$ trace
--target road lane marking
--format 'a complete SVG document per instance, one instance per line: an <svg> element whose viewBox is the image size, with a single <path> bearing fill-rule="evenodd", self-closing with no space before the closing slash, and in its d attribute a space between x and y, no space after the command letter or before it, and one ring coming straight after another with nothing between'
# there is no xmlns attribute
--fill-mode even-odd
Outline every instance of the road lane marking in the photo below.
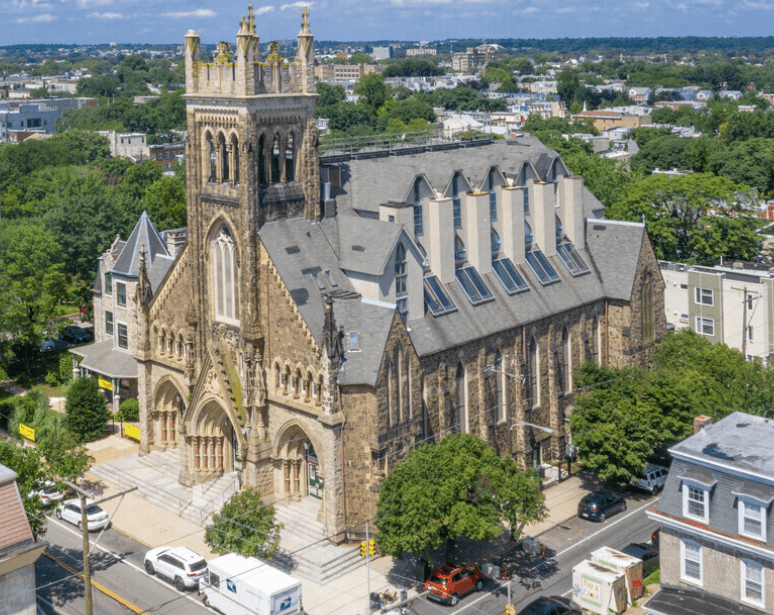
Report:
<svg viewBox="0 0 774 615"><path fill-rule="evenodd" d="M90 580L91 586L100 591L137 615L145 614L148 613L114 592L97 582L92 578ZM44 555L70 572L83 579L84 574L59 559L48 552L44 552Z"/></svg>
<svg viewBox="0 0 774 615"><path fill-rule="evenodd" d="M99 545L92 544L92 552L95 548L114 557L118 562L123 563L139 572L148 579L152 580L166 588L169 589L170 585L156 576L148 575L144 569L136 565L130 561ZM52 517L49 517L49 521L53 522L63 530L74 535L82 540L82 533L78 532L64 524L65 523ZM179 596L191 601L206 610L202 602L185 593L178 593Z"/></svg>
<svg viewBox="0 0 774 615"><path fill-rule="evenodd" d="M617 524L646 508L653 505L654 501L650 500L643 505L633 510L626 515L620 518L583 539L572 546L554 555L552 559L556 558L574 549L580 545ZM456 615L463 612L477 603L494 594L495 590L482 596L471 602L466 604L454 613ZM502 585L496 589L504 588L506 585ZM520 603L525 599L524 598L518 601ZM535 568L539 567L542 563L534 567Z"/></svg>

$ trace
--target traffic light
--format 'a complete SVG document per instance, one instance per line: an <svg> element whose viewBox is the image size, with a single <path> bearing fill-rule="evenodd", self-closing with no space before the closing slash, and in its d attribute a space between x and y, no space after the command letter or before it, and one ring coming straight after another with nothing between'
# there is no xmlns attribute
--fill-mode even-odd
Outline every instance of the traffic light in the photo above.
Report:
<svg viewBox="0 0 774 615"><path fill-rule="evenodd" d="M368 553L371 557L375 555L375 542L372 538L368 544Z"/></svg>
<svg viewBox="0 0 774 615"><path fill-rule="evenodd" d="M360 553L362 557L365 557L367 553L367 545L366 541L361 541L360 546Z"/></svg>

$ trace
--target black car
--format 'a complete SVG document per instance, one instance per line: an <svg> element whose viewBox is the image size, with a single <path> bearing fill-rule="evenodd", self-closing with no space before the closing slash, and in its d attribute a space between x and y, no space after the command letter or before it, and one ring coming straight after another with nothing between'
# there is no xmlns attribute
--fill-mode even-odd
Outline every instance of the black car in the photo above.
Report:
<svg viewBox="0 0 774 615"><path fill-rule="evenodd" d="M75 326L69 326L63 331L62 338L74 344L81 344L93 341L94 337L92 332L81 327Z"/></svg>
<svg viewBox="0 0 774 615"><path fill-rule="evenodd" d="M643 576L647 576L651 571L659 566L659 550L651 545L642 543L632 543L620 550L626 554L639 559L643 561Z"/></svg>
<svg viewBox="0 0 774 615"><path fill-rule="evenodd" d="M595 521L603 522L608 517L616 513L625 511L627 507L626 501L622 496L614 494L602 492L593 492L586 495L578 504L578 513L579 517Z"/></svg>
<svg viewBox="0 0 774 615"><path fill-rule="evenodd" d="M577 606L573 605L569 599L559 596L552 596L548 597L540 597L531 602L529 605L519 612L519 615L580 615L581 611Z"/></svg>
<svg viewBox="0 0 774 615"><path fill-rule="evenodd" d="M61 336L47 336L39 345L40 352L50 352L56 350L66 349L69 345L66 341L63 340Z"/></svg>

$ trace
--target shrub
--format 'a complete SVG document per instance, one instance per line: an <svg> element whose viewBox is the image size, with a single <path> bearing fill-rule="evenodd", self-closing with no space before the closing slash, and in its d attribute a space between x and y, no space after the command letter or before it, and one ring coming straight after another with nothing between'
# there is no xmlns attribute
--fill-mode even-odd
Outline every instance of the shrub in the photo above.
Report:
<svg viewBox="0 0 774 615"><path fill-rule="evenodd" d="M118 420L133 422L139 420L139 403L137 399L133 399L129 398L121 402L119 411L115 418Z"/></svg>
<svg viewBox="0 0 774 615"><path fill-rule="evenodd" d="M50 371L46 374L45 379L46 383L52 387L58 387L61 383L58 374L52 371Z"/></svg>
<svg viewBox="0 0 774 615"><path fill-rule="evenodd" d="M206 528L205 541L215 553L222 554L234 551L248 557L257 557L264 560L272 559L276 554L279 544L279 532L283 525L274 523L274 507L270 505L263 506L259 492L249 489L245 490L233 496L213 518L213 525Z"/></svg>
<svg viewBox="0 0 774 615"><path fill-rule="evenodd" d="M107 421L113 416L108 409L105 397L100 393L97 380L92 378L78 378L68 388L66 400L66 427L82 440L88 441L96 439L103 435Z"/></svg>
<svg viewBox="0 0 774 615"><path fill-rule="evenodd" d="M67 353L60 356L59 361L59 378L62 383L68 383L72 381L72 359L74 355Z"/></svg>

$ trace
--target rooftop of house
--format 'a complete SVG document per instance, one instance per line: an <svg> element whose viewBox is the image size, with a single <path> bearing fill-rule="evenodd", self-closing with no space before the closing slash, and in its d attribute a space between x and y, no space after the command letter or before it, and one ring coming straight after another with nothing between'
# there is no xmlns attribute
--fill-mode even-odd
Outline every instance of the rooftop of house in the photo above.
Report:
<svg viewBox="0 0 774 615"><path fill-rule="evenodd" d="M774 420L736 411L715 424L706 427L669 450L673 455L693 459L716 466L725 466L731 469L763 476L774 479L774 452L770 444L774 441Z"/></svg>

